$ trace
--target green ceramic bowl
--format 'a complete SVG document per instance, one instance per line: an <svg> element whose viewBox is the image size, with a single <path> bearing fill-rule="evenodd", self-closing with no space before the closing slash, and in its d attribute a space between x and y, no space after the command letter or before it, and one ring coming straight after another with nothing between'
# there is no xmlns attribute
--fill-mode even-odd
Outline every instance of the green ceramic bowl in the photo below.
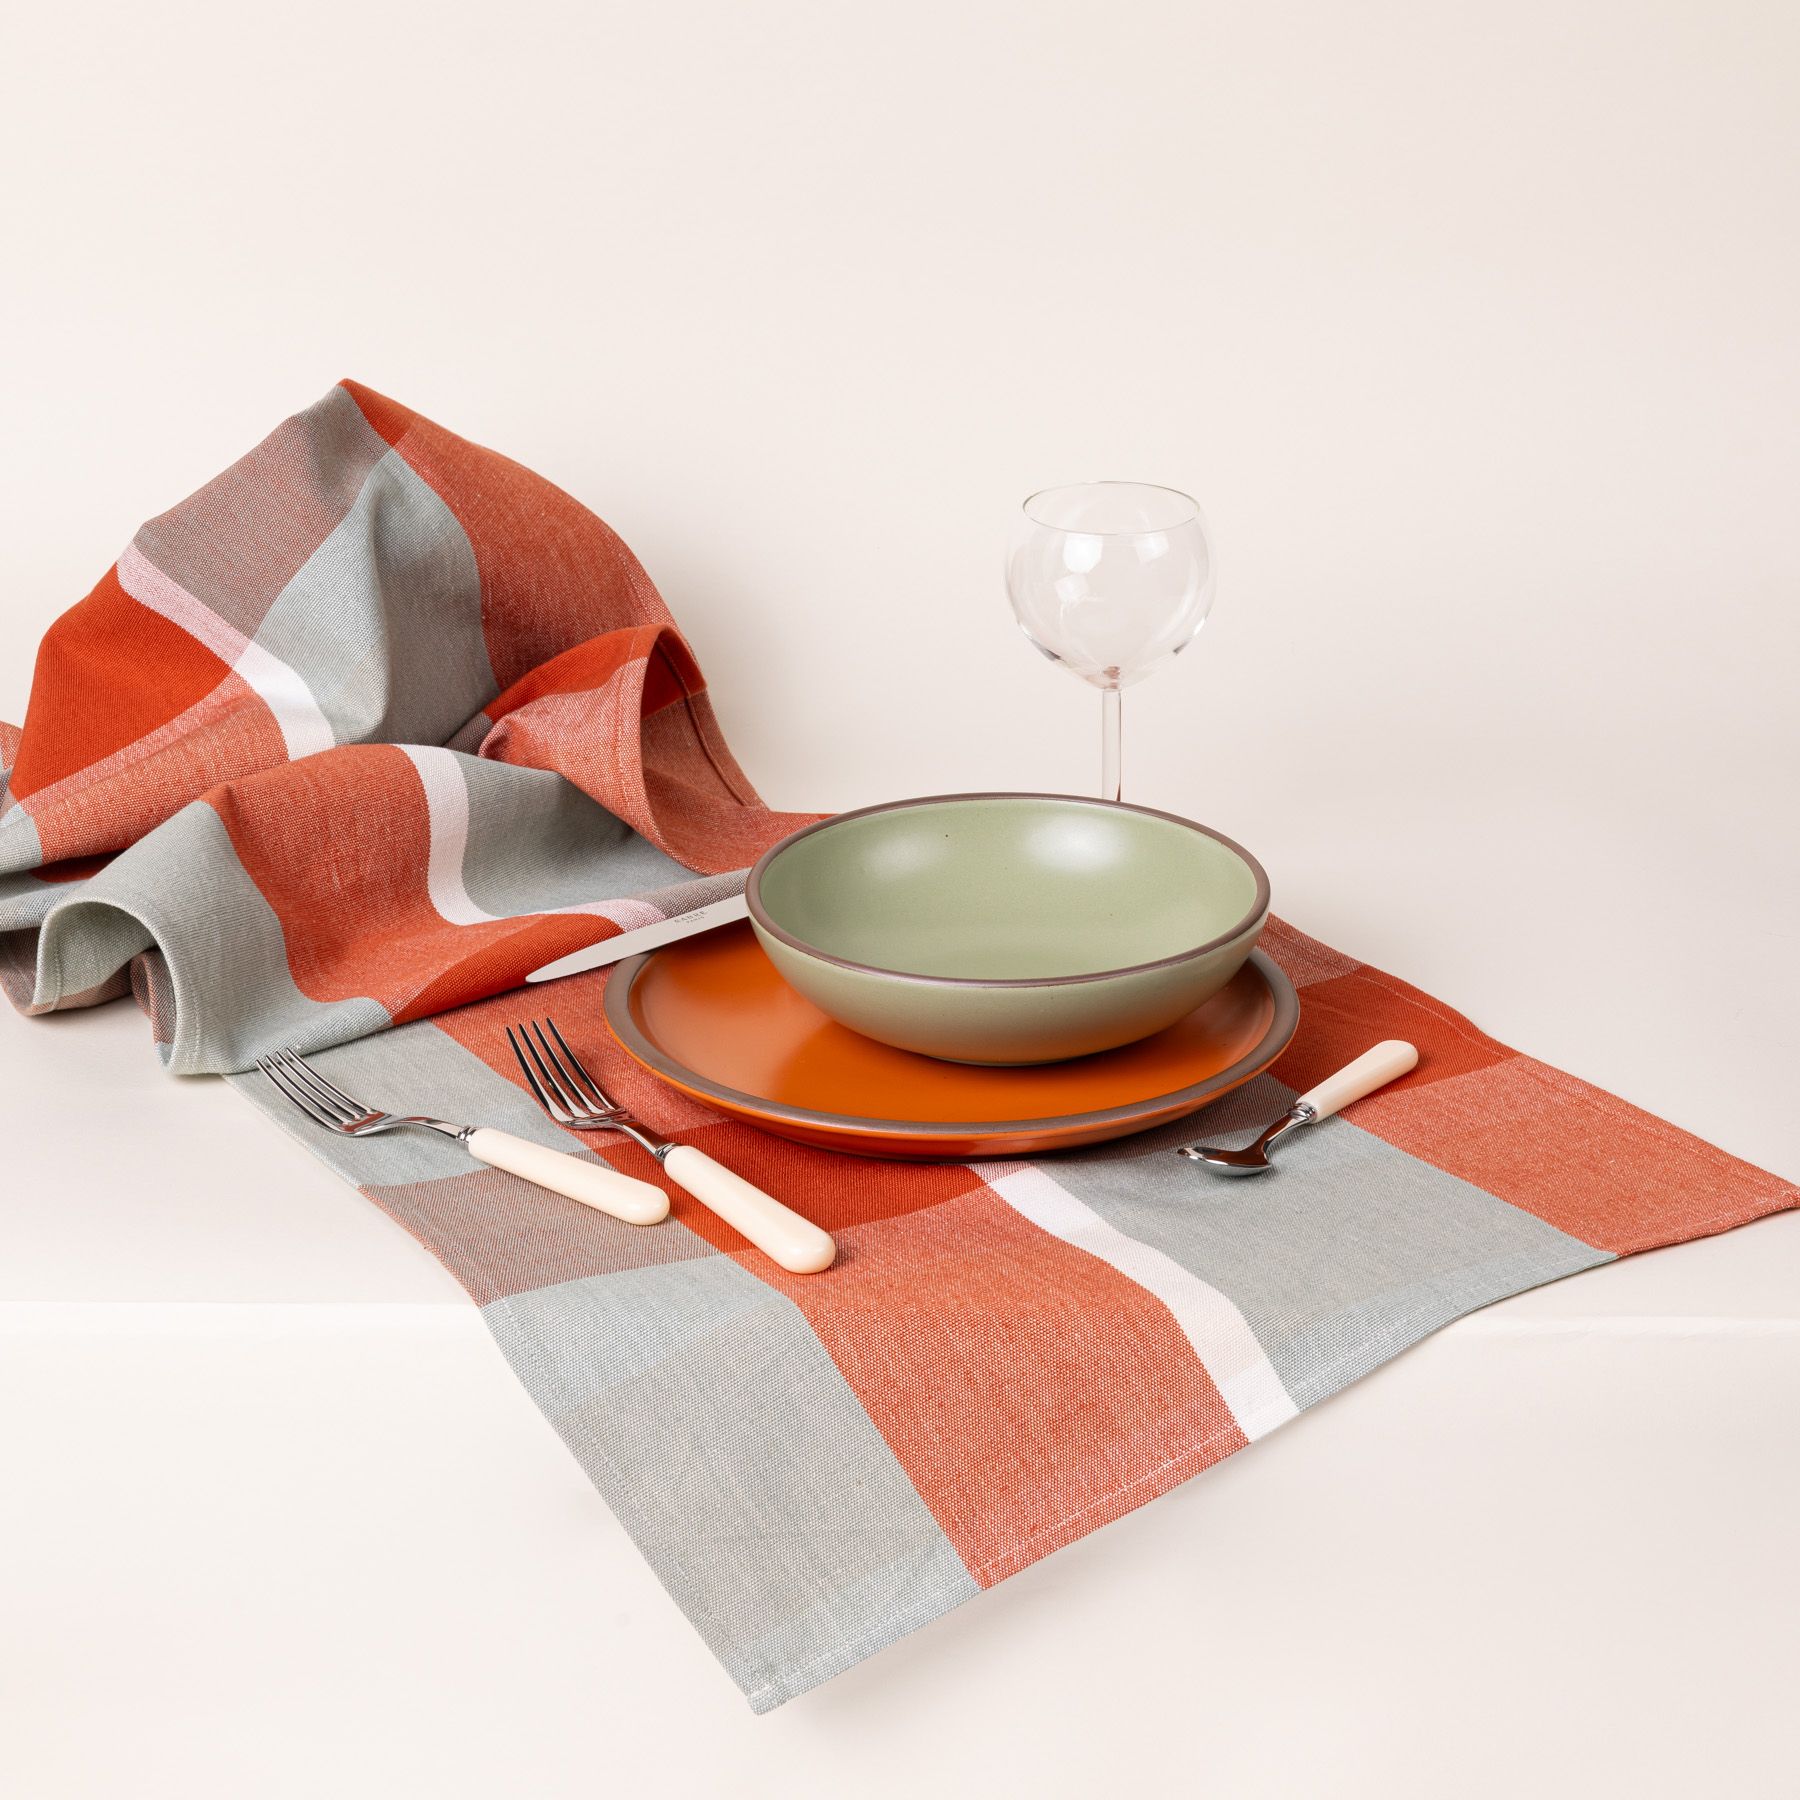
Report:
<svg viewBox="0 0 1800 1800"><path fill-rule="evenodd" d="M797 832L767 851L750 874L747 895L751 921L764 950L786 980L831 1017L877 1040L940 1058L971 1063L1020 1064L1060 1060L1129 1043L1172 1024L1220 989L1248 957L1268 915L1269 885L1261 865L1238 845L1201 825L1144 808L1065 795L979 794L905 800L841 815Z"/></svg>

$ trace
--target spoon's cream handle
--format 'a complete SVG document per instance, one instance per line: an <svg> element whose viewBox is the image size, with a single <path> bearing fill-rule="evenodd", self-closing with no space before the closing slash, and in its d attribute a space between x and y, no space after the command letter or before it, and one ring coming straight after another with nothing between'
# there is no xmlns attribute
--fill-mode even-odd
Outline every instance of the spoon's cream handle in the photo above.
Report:
<svg viewBox="0 0 1800 1800"><path fill-rule="evenodd" d="M836 1257L836 1245L829 1234L691 1145L676 1145L661 1160L667 1175L791 1273L814 1273L828 1268Z"/></svg>
<svg viewBox="0 0 1800 1800"><path fill-rule="evenodd" d="M1300 1103L1311 1106L1321 1120L1332 1116L1344 1107L1409 1072L1418 1064L1418 1052L1411 1043L1401 1040L1386 1040L1373 1047L1300 1097Z"/></svg>
<svg viewBox="0 0 1800 1800"><path fill-rule="evenodd" d="M493 1128L481 1127L471 1133L464 1146L475 1159L632 1224L649 1225L666 1218L670 1201L661 1187Z"/></svg>

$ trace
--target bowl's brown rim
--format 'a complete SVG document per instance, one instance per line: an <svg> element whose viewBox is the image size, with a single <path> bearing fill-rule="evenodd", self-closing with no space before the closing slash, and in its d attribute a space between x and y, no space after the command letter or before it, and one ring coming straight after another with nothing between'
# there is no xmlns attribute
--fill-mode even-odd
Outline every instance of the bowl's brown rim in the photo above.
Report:
<svg viewBox="0 0 1800 1800"><path fill-rule="evenodd" d="M1065 986L1109 980L1178 966L1232 943L1264 920L1270 908L1270 884L1265 870L1256 857L1236 841L1196 821L1161 810L1089 796L1007 791L926 796L882 803L833 815L793 832L765 851L751 869L744 891L749 913L759 929L802 955L852 971L890 979L961 988L1021 989ZM1050 801L1065 805L1136 814L1165 821L1214 840L1240 858L1252 873L1257 888L1251 908L1230 929L1191 949L1145 963L1073 975L1017 979L941 976L888 968L840 957L807 943L774 922L761 903L760 880L773 861L801 839L854 820L925 806L997 800Z"/></svg>
<svg viewBox="0 0 1800 1800"><path fill-rule="evenodd" d="M1002 1121L916 1121L834 1113L795 1105L731 1087L679 1062L653 1039L632 1010L638 978L660 951L649 951L622 963L612 972L603 997L603 1018L616 1041L648 1071L693 1097L716 1102L747 1121L760 1117L825 1130L854 1146L855 1140L888 1137L931 1141L956 1138L983 1143L1045 1131L1068 1132L1145 1121L1147 1127L1184 1116L1271 1067L1292 1042L1299 1024L1300 1001L1291 979L1266 953L1253 949L1243 967L1253 970L1270 997L1270 1021L1258 1041L1236 1062L1197 1083L1109 1108Z"/></svg>

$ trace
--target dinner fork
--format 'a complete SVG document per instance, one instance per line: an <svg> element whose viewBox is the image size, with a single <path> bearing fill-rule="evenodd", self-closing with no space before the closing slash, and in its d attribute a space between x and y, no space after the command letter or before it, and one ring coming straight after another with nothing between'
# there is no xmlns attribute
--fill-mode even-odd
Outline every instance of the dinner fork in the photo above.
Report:
<svg viewBox="0 0 1800 1800"><path fill-rule="evenodd" d="M649 1226L666 1217L670 1205L666 1193L655 1185L493 1128L461 1125L422 1115L396 1115L369 1108L331 1083L291 1048L257 1058L257 1067L292 1104L316 1123L347 1138L371 1137L400 1128L422 1128L450 1137L477 1160L630 1223Z"/></svg>
<svg viewBox="0 0 1800 1800"><path fill-rule="evenodd" d="M582 1130L615 1130L626 1134L656 1160L667 1175L785 1269L795 1273L819 1273L834 1262L837 1247L830 1235L694 1146L669 1142L629 1114L586 1070L550 1017L539 1023L506 1028L509 1043L532 1092L548 1116L561 1127Z"/></svg>

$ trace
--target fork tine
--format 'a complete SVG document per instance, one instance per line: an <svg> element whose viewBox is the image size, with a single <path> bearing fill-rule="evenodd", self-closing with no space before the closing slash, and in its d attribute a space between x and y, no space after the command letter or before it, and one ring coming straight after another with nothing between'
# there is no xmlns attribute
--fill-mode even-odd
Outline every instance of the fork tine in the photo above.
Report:
<svg viewBox="0 0 1800 1800"><path fill-rule="evenodd" d="M294 1051L286 1050L277 1054L275 1060L296 1084L313 1096L317 1104L346 1124L364 1115L367 1109L354 1106L341 1105L328 1085Z"/></svg>
<svg viewBox="0 0 1800 1800"><path fill-rule="evenodd" d="M551 1098L527 1058L519 1037L512 1026L507 1026L506 1033L509 1043L529 1086L540 1106L555 1123L567 1125L572 1117L565 1108Z"/></svg>
<svg viewBox="0 0 1800 1800"><path fill-rule="evenodd" d="M560 1047L570 1069L586 1086L598 1103L598 1110L615 1111L619 1109L599 1083L591 1076L564 1038L552 1017L546 1015L543 1022Z"/></svg>
<svg viewBox="0 0 1800 1800"><path fill-rule="evenodd" d="M285 1049L276 1053L272 1059L287 1075L291 1083L310 1095L317 1106L345 1122L363 1115L364 1109L341 1101L317 1073L293 1050Z"/></svg>
<svg viewBox="0 0 1800 1800"><path fill-rule="evenodd" d="M539 1027L533 1022L525 1026L522 1033L539 1069L567 1107L573 1112L587 1113L593 1110L575 1088L573 1082Z"/></svg>
<svg viewBox="0 0 1800 1800"><path fill-rule="evenodd" d="M340 1123L328 1114L303 1090L294 1084L283 1068L268 1057L257 1058L257 1065L279 1092L314 1122L334 1131L341 1131Z"/></svg>
<svg viewBox="0 0 1800 1800"><path fill-rule="evenodd" d="M350 1110L353 1116L366 1116L372 1109L353 1099L328 1080L297 1052L290 1049L286 1055L310 1076L316 1086L323 1088L337 1101Z"/></svg>

